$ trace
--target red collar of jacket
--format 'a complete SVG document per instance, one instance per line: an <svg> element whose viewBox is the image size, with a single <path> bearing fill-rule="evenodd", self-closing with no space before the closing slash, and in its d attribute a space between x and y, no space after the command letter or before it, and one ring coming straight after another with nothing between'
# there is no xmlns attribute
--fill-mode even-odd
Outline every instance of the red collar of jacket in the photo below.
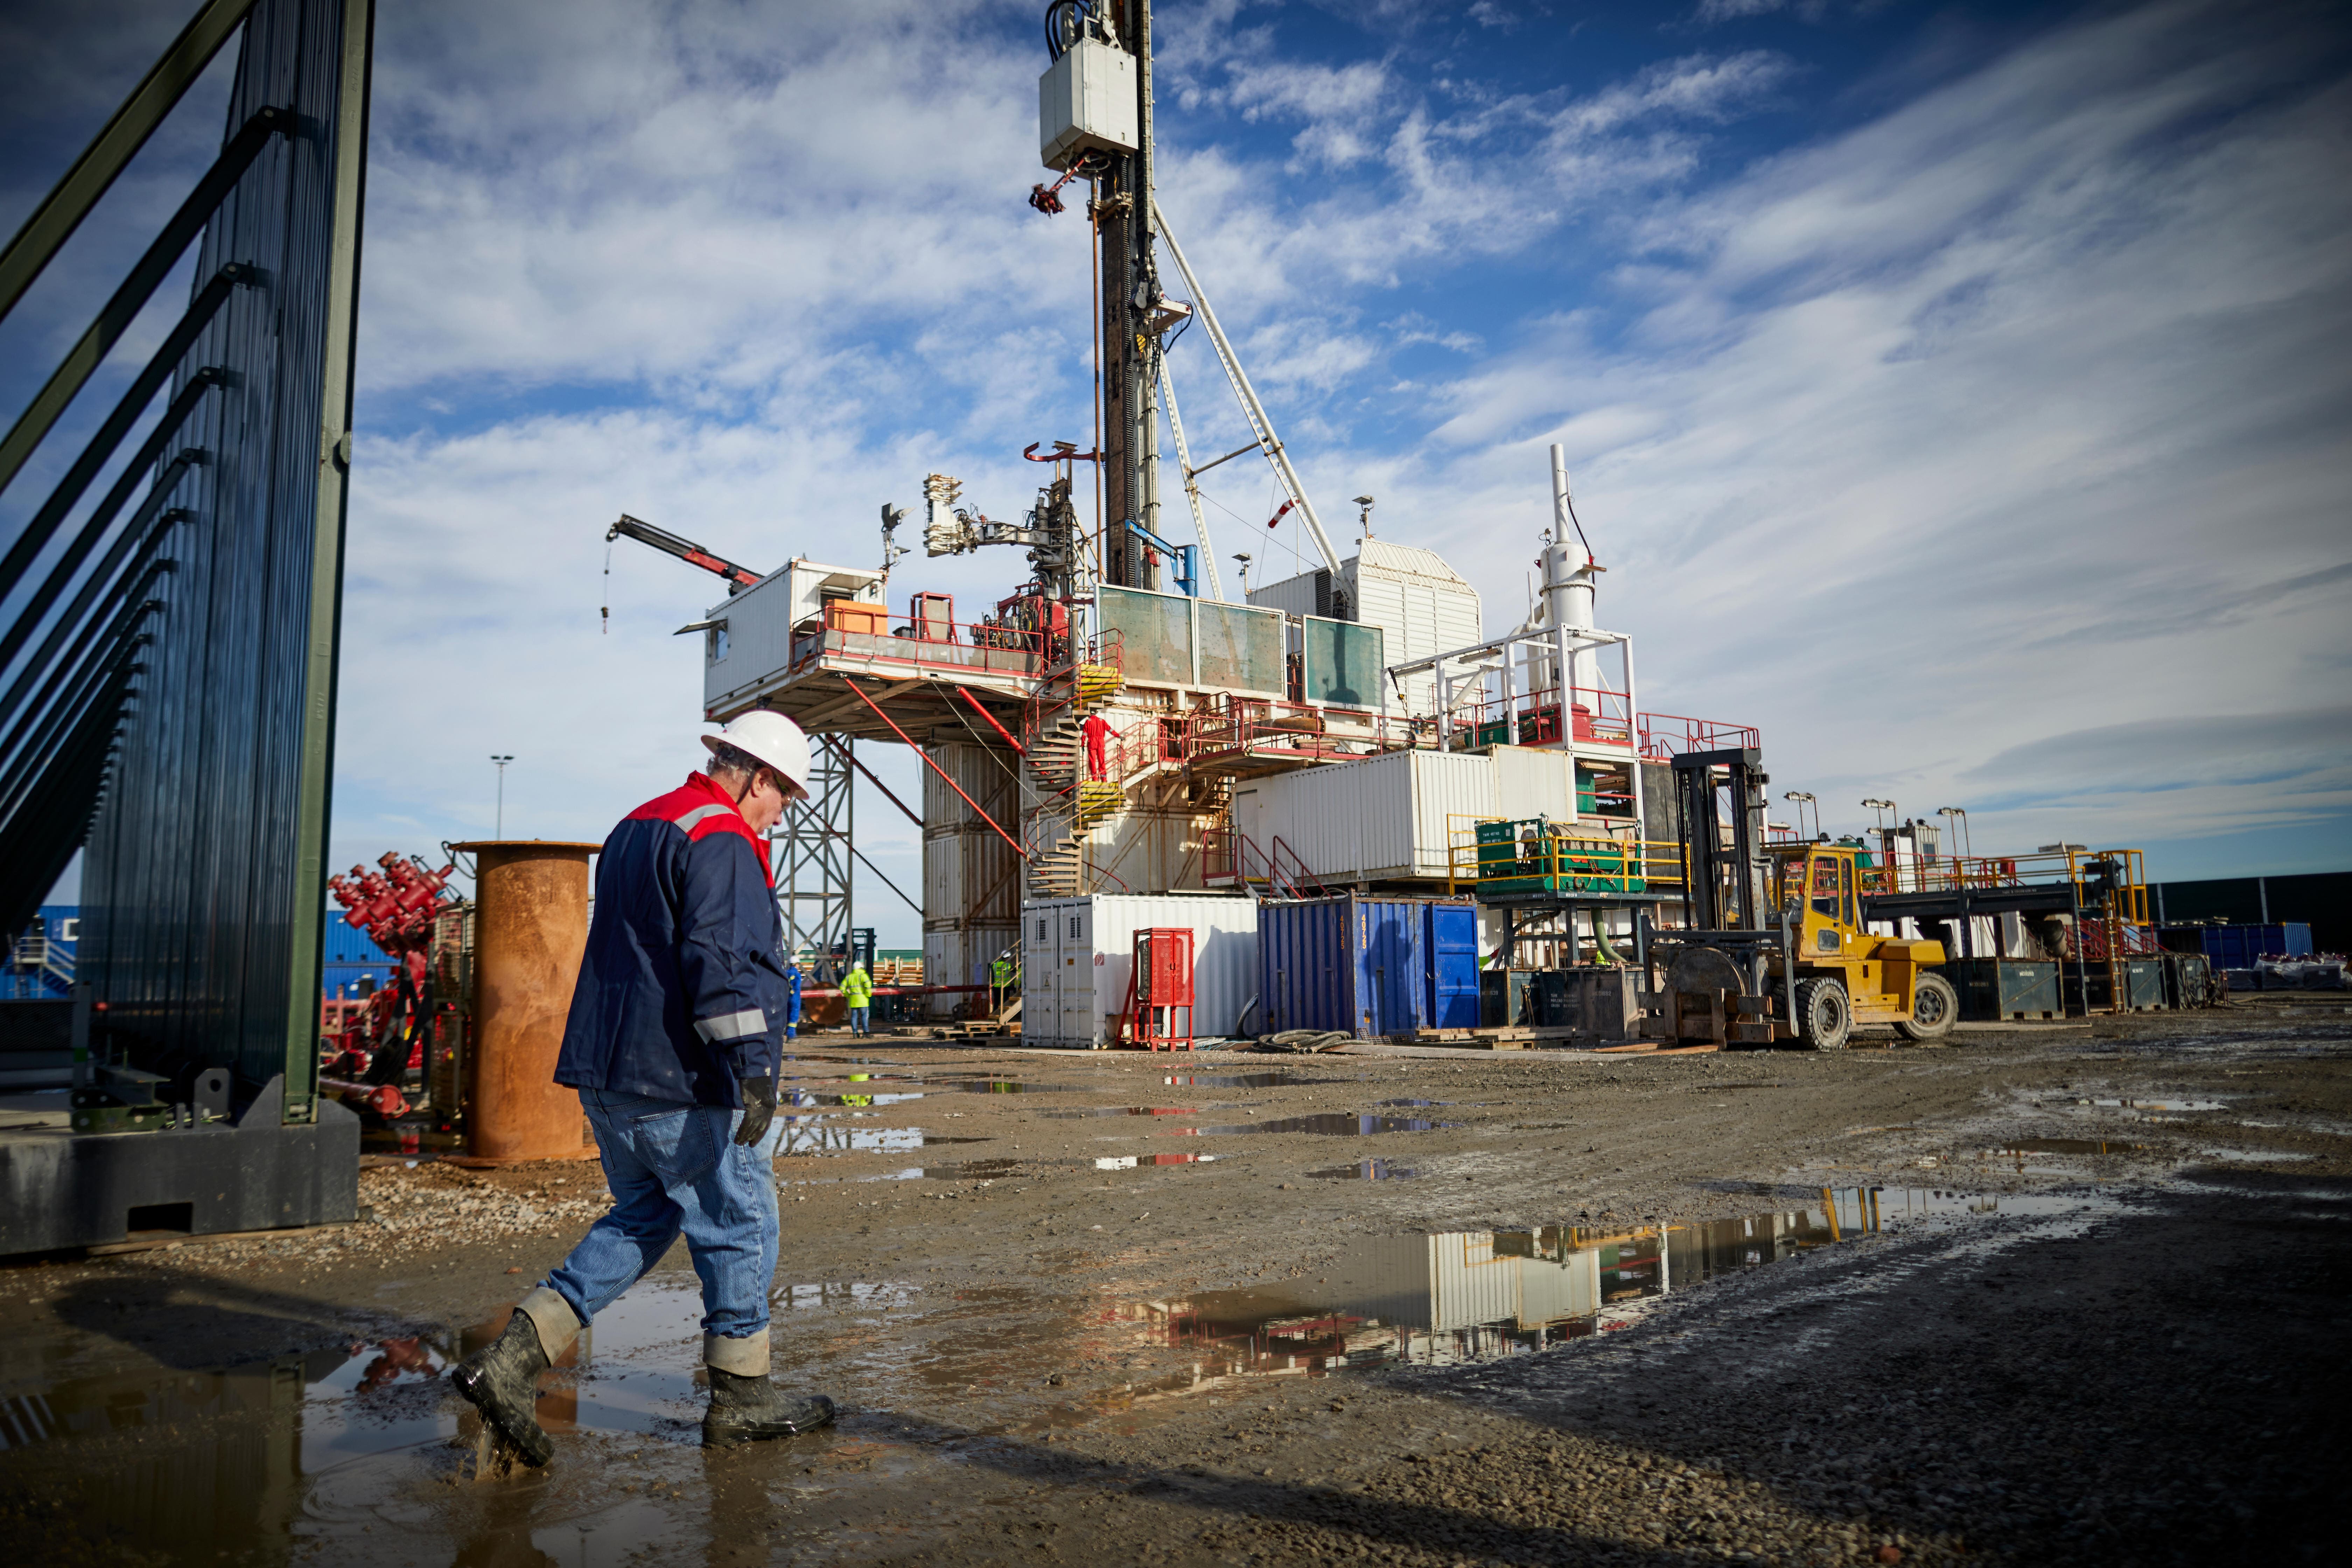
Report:
<svg viewBox="0 0 2352 1568"><path fill-rule="evenodd" d="M773 889L773 870L767 844L744 818L734 797L708 775L698 771L690 773L682 787L646 804L631 816L637 818L653 817L675 822L702 807L714 805L724 808L703 817L686 829L691 842L714 832L734 832L751 844L768 885Z"/></svg>

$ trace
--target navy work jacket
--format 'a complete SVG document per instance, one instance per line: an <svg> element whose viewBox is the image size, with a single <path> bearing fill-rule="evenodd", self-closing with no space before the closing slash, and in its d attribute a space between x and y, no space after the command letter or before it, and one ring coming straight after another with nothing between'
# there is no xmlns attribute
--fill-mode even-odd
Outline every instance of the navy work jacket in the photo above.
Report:
<svg viewBox="0 0 2352 1568"><path fill-rule="evenodd" d="M740 1107L740 1079L776 1076L790 997L781 955L781 925L766 850L725 790L698 772L680 788L643 805L618 825L604 843L596 869L594 910L554 1078L558 1083L712 1106Z"/></svg>

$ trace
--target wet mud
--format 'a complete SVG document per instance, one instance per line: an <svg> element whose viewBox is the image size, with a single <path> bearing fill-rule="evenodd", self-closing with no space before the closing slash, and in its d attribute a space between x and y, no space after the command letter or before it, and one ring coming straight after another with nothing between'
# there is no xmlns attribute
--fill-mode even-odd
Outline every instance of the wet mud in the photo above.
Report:
<svg viewBox="0 0 2352 1568"><path fill-rule="evenodd" d="M446 1374L584 1227L602 1197L593 1165L467 1173L427 1160L372 1163L358 1226L0 1268L0 1516L24 1561L181 1563L1699 1563L2327 1561L2325 1501L2347 1459L2344 1333L2352 1279L2352 1023L2250 1010L2140 1027L1979 1033L1949 1048L1612 1061L1526 1051L1251 1070L1247 1058L988 1052L887 1040L795 1058L793 1131L777 1168L785 1235L772 1300L779 1380L840 1401L839 1425L798 1439L709 1453L699 1447L698 1289L681 1249L600 1319L543 1382L540 1413L558 1448L548 1470L485 1475L478 1433ZM1217 1139L1214 1152L1165 1150L1170 1134ZM939 1163L905 1157L946 1143L976 1151Z"/></svg>

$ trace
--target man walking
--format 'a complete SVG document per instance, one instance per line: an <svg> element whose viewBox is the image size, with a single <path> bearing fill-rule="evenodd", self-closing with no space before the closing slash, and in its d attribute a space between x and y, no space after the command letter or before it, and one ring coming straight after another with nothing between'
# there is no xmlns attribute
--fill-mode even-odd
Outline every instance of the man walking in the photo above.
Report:
<svg viewBox="0 0 2352 1568"><path fill-rule="evenodd" d="M458 1389L531 1466L547 1464L553 1446L534 1416L538 1376L600 1311L650 1269L683 1232L703 1289L703 1353L710 1386L703 1438L713 1445L794 1435L831 1421L834 1406L824 1396L795 1397L770 1382L769 1304L779 1241L773 1154L775 1082L789 999L771 870L761 836L806 793L810 749L800 727L780 714L757 710L703 738L709 769L629 815L606 839L596 868L594 912L554 1079L579 1090L614 1201L564 1261L519 1303L499 1341L465 1360L453 1376Z"/></svg>
<svg viewBox="0 0 2352 1568"><path fill-rule="evenodd" d="M854 961L840 987L853 1036L870 1036L870 1015L873 984L863 961Z"/></svg>
<svg viewBox="0 0 2352 1568"><path fill-rule="evenodd" d="M795 956L786 959L786 976L788 986L788 1005L785 1019L784 1037L788 1040L797 1040L797 1028L802 1014L802 991L804 976Z"/></svg>

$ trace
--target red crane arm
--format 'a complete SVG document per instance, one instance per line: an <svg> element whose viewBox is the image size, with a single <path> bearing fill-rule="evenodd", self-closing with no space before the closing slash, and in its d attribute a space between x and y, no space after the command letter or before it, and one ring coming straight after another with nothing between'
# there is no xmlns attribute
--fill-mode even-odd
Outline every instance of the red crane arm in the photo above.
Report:
<svg viewBox="0 0 2352 1568"><path fill-rule="evenodd" d="M761 581L763 574L719 556L700 545L663 531L625 513L607 531L607 540L625 536L672 555L730 581L738 586L750 586Z"/></svg>

